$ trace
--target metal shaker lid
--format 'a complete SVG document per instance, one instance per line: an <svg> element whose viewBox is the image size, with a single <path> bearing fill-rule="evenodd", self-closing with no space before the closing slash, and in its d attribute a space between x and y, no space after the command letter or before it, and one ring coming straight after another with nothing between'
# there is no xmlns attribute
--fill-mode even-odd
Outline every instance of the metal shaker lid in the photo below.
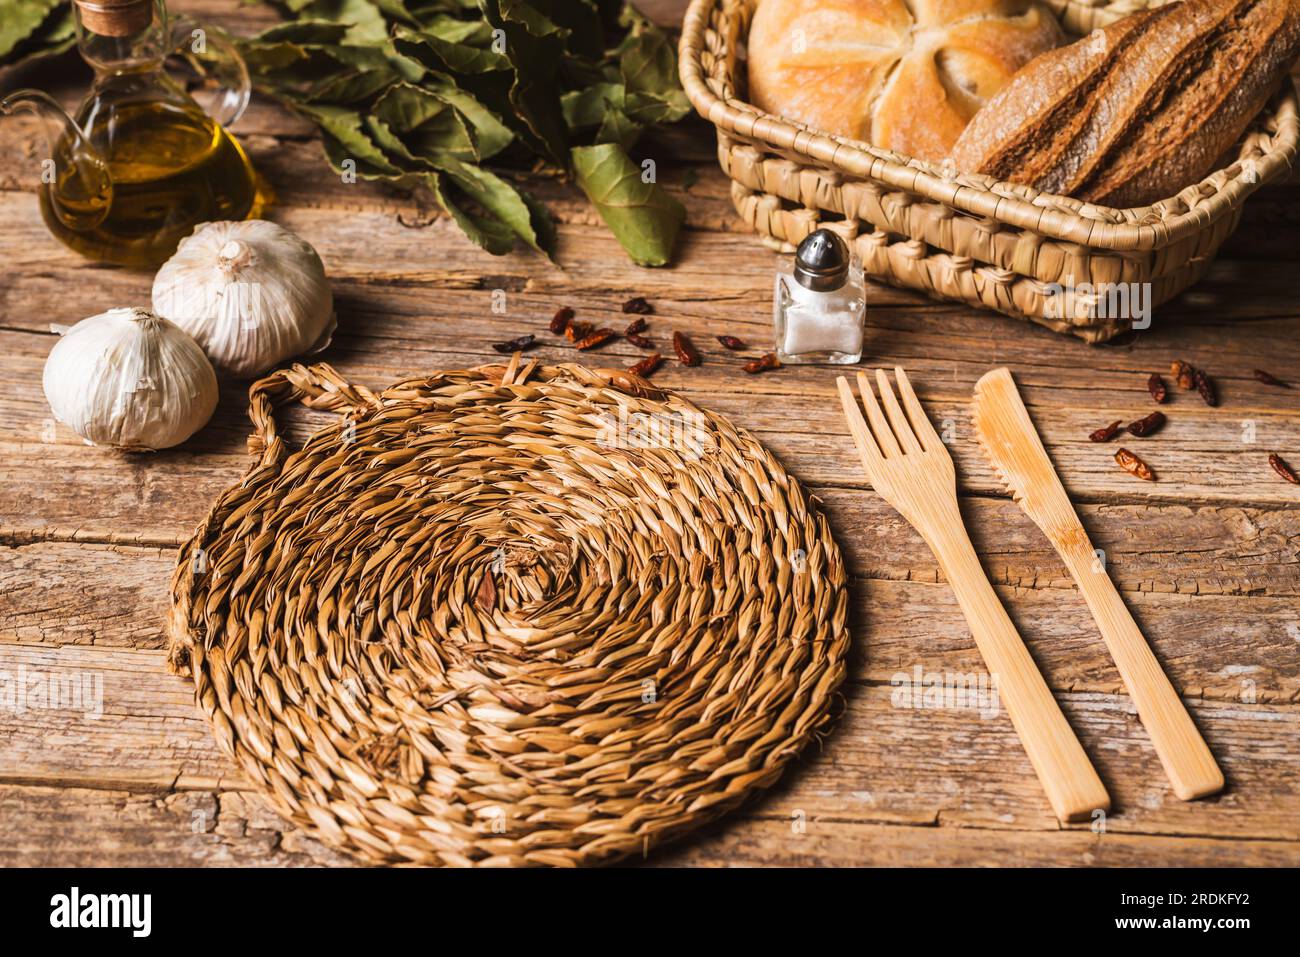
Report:
<svg viewBox="0 0 1300 957"><path fill-rule="evenodd" d="M833 291L843 286L847 278L850 258L847 245L841 237L829 229L819 228L800 241L796 251L793 277L804 287L814 291L823 292Z"/></svg>

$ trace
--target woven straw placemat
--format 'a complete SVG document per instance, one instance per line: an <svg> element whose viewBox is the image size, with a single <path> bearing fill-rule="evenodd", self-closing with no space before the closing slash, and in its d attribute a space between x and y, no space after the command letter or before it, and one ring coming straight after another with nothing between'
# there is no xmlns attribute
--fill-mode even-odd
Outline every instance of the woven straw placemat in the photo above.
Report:
<svg viewBox="0 0 1300 957"><path fill-rule="evenodd" d="M250 388L254 462L241 482L224 492L179 555L168 625L172 668L194 678L197 701L221 746L284 815L326 841L377 863L564 865L596 863L640 853L711 820L771 783L826 723L849 648L844 564L824 518L798 484L748 432L640 379L573 366L522 365L517 354L509 363L406 380L376 394L347 382L327 365L292 366ZM346 415L290 452L272 417L275 405L293 400Z"/></svg>

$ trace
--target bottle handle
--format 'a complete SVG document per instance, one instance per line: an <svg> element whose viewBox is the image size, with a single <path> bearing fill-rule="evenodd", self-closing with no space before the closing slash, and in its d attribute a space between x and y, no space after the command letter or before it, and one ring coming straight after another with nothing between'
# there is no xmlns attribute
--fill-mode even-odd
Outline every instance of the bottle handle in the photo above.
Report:
<svg viewBox="0 0 1300 957"><path fill-rule="evenodd" d="M113 199L113 186L109 166L73 118L49 94L33 89L22 89L0 99L0 114L8 115L21 110L29 111L38 117L44 132L47 155L41 158L41 182L53 213L66 229L78 233L91 231L107 217Z"/></svg>
<svg viewBox="0 0 1300 957"><path fill-rule="evenodd" d="M196 74L206 90L194 99L221 127L230 128L243 114L251 97L251 80L246 62L236 46L222 30L200 23L186 16L171 18L171 55L182 58Z"/></svg>

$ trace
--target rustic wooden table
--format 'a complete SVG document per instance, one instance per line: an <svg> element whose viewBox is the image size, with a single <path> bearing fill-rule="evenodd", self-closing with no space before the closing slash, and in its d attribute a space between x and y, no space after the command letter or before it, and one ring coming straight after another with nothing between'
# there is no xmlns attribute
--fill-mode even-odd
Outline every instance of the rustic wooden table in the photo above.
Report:
<svg viewBox="0 0 1300 957"><path fill-rule="evenodd" d="M1195 865L1300 865L1300 488L1282 482L1266 463L1274 449L1300 465L1300 394L1255 382L1256 367L1300 383L1300 178L1261 190L1206 281L1158 313L1155 328L1120 345L1094 348L1022 322L872 286L866 365L906 365L924 402L950 433L966 519L991 577L1114 798L1106 827L1057 825L1005 713L896 707L893 676L979 674L984 668L953 598L920 538L865 485L835 397L833 369L802 366L751 377L712 338L726 332L760 344L769 340L772 254L737 224L707 125L692 122L649 146L666 185L690 210L675 267L655 271L632 266L576 189L556 181L532 183L559 218L561 269L525 251L499 259L478 251L445 220L409 198L331 175L307 124L259 100L235 129L279 197L269 215L315 244L332 277L341 323L326 359L354 380L375 387L413 373L498 360L489 344L542 328L560 304L588 318L615 319L623 299L642 294L654 303L653 333L684 329L705 349L701 368L666 365L655 379L755 431L824 503L851 569L856 654L836 725L768 796L651 860L660 864ZM37 673L102 679L102 714L0 705L0 864L307 865L348 860L284 824L246 785L193 706L190 683L166 673L161 628L175 551L221 489L238 479L245 464L245 386L228 381L214 422L181 448L145 457L87 447L52 419L41 392L41 368L54 339L49 328L115 306L148 303L151 276L83 262L48 236L37 212L34 124L13 118L0 123L0 567L0 684ZM1204 732L1229 780L1222 796L1188 804L1174 798L1085 605L1049 544L1004 492L975 444L967 408L975 379L998 364L1009 365L1110 572ZM1177 357L1209 369L1223 398L1218 409L1175 390L1165 430L1139 444L1161 481L1147 485L1128 476L1086 435L1102 423L1147 412L1146 377ZM244 33L272 16L229 0L174 3ZM64 64L40 74L72 99L85 78ZM627 365L641 354L620 342L601 352L600 364ZM569 362L570 349L547 345L533 355ZM492 291L505 290L507 312L493 312Z"/></svg>

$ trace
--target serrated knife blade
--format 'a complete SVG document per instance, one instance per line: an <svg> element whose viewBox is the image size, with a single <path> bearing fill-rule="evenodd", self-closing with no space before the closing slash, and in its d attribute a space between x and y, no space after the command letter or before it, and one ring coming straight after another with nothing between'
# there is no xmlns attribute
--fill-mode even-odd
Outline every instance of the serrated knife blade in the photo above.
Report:
<svg viewBox="0 0 1300 957"><path fill-rule="evenodd" d="M1009 370L1003 367L986 374L975 384L973 419L977 437L985 453L1012 496L1050 538L1053 530L1084 532L1082 526L1025 407Z"/></svg>

